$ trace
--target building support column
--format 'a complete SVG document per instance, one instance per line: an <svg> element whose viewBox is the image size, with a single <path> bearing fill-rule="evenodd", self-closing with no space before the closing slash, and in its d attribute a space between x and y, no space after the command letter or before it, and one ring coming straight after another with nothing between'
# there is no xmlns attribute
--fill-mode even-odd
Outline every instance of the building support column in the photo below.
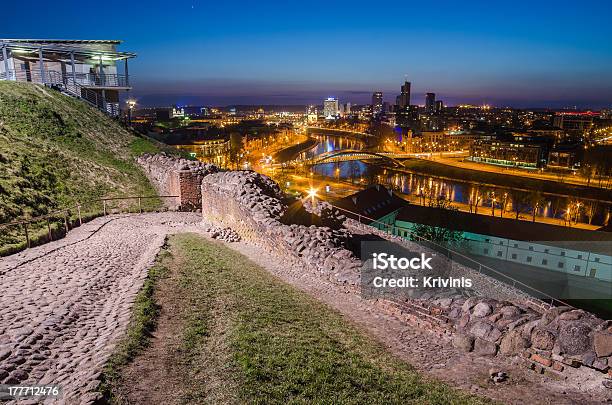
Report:
<svg viewBox="0 0 612 405"><path fill-rule="evenodd" d="M5 76L6 80L10 80L9 70L9 66L7 52L7 48L5 44L2 48L2 53L4 62L5 70Z"/></svg>
<svg viewBox="0 0 612 405"><path fill-rule="evenodd" d="M106 100L105 89L102 89L101 94L102 111L107 112Z"/></svg>
<svg viewBox="0 0 612 405"><path fill-rule="evenodd" d="M39 49L39 64L41 79L42 83L44 84L46 83L45 76L45 72L43 60L43 50L41 46Z"/></svg>
<svg viewBox="0 0 612 405"><path fill-rule="evenodd" d="M105 84L104 74L103 67L102 57L100 54L99 59L99 69L100 81L99 86L104 86Z"/></svg>
<svg viewBox="0 0 612 405"><path fill-rule="evenodd" d="M104 86L105 84L104 74L103 67L102 55L100 55L99 58L99 67L100 81L99 86ZM101 89L101 95L102 111L107 112L106 100L105 89Z"/></svg>
<svg viewBox="0 0 612 405"><path fill-rule="evenodd" d="M74 52L71 52L71 61L72 79L73 84L76 88L76 76L75 63Z"/></svg>
<svg viewBox="0 0 612 405"><path fill-rule="evenodd" d="M125 83L126 87L129 87L129 79L128 62L128 58L125 58L124 61L124 67L125 79Z"/></svg>

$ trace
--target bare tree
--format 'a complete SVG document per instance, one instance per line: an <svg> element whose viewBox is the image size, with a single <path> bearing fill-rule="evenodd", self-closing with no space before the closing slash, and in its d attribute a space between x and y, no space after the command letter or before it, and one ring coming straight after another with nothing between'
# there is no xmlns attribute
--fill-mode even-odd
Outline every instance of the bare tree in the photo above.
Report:
<svg viewBox="0 0 612 405"><path fill-rule="evenodd" d="M588 219L588 224L590 225L595 214L597 207L597 203L594 201L589 201L584 204L584 212Z"/></svg>
<svg viewBox="0 0 612 405"><path fill-rule="evenodd" d="M535 219L537 212L538 209L545 200L542 194L539 190L532 190L529 194L529 201L531 206L532 212L532 222L535 222Z"/></svg>
<svg viewBox="0 0 612 405"><path fill-rule="evenodd" d="M436 197L438 198L430 199L428 205L432 208L436 208L433 215L437 216L440 224L444 224L444 226L440 226L420 224L414 224L411 230L411 234L414 240L418 240L419 237L438 243L455 242L462 240L462 232L453 227L455 213L459 210L452 205L451 201L441 196Z"/></svg>
<svg viewBox="0 0 612 405"><path fill-rule="evenodd" d="M510 190L510 194L512 201L512 207L516 215L514 219L519 219L520 215L523 211L523 206L528 200L528 196L525 192L515 189Z"/></svg>
<svg viewBox="0 0 612 405"><path fill-rule="evenodd" d="M507 191L506 193L505 191L502 197L500 209L500 217L502 217L503 219L503 215L507 207L509 199Z"/></svg>

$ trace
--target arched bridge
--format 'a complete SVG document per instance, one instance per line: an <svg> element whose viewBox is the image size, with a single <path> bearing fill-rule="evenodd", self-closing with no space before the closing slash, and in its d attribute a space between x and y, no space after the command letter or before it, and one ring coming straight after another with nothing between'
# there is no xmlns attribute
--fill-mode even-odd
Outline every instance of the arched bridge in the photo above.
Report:
<svg viewBox="0 0 612 405"><path fill-rule="evenodd" d="M382 159L390 162L393 166L400 167L404 166L402 162L397 159L403 157L410 157L410 154L403 154L381 153L356 150L341 150L337 151L333 151L324 153L310 159L303 160L302 163L307 166L312 166L320 164L336 162L340 162L360 160L373 160Z"/></svg>

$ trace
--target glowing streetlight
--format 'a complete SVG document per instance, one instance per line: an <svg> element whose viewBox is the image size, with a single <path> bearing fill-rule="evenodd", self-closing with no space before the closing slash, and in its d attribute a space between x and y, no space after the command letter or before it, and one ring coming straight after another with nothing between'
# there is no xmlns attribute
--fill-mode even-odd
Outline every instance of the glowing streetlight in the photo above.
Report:
<svg viewBox="0 0 612 405"><path fill-rule="evenodd" d="M126 103L128 107L128 124L131 128L132 122L132 113L137 103L135 99L129 98L131 99L126 100Z"/></svg>

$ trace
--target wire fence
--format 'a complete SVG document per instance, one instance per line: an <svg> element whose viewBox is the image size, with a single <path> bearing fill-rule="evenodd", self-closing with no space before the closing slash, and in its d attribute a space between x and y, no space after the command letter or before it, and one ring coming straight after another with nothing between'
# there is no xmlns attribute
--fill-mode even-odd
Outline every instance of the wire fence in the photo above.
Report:
<svg viewBox="0 0 612 405"><path fill-rule="evenodd" d="M21 250L59 239L67 234L69 230L99 216L104 216L111 214L128 212L133 213L140 213L154 211L159 208L159 200L164 199L180 198L175 195L155 195L151 196L140 196L112 197L86 201L39 216L0 224L0 256L15 253Z"/></svg>

